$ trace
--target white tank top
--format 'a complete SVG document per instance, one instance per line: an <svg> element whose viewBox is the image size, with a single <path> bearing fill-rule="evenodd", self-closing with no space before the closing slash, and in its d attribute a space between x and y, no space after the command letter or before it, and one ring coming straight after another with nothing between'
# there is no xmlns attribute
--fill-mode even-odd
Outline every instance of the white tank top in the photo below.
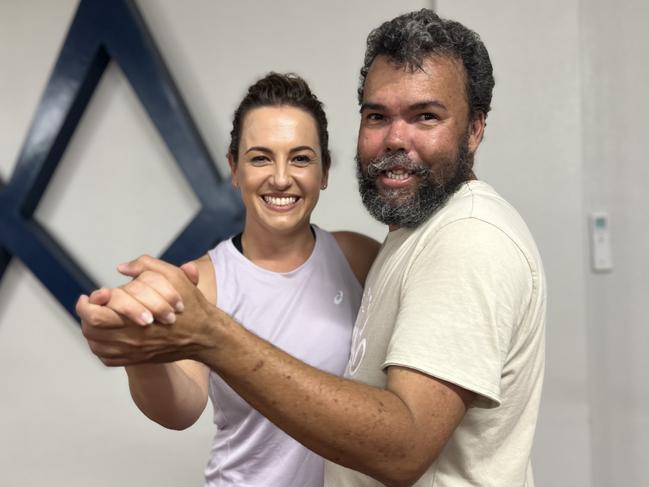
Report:
<svg viewBox="0 0 649 487"><path fill-rule="evenodd" d="M312 255L298 268L288 273L276 273L258 267L241 254L230 240L222 242L209 252L216 274L218 306L255 334L310 365L340 376L348 361L352 329L360 303L362 289L335 239L330 233L315 227L316 241ZM214 407L214 419L217 429L205 475L207 487L323 487L323 459L290 437L252 408L215 373L211 371L209 394Z"/></svg>

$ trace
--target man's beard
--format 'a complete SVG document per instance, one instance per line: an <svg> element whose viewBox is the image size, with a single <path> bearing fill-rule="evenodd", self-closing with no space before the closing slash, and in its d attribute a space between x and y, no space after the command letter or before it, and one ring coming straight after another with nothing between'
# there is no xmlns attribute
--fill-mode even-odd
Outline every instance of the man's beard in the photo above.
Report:
<svg viewBox="0 0 649 487"><path fill-rule="evenodd" d="M425 221L437 210L445 204L448 199L459 187L464 182L472 178L472 157L468 150L468 133L459 145L456 158L453 162L447 159L434 161L435 172L429 165L413 162L404 151L397 151L383 155L373 160L364 172L358 153L356 157L359 190L364 205L374 218L387 225L412 228L417 227ZM414 192L409 188L384 188L381 192L378 188L376 178L383 172L395 168L401 168L418 178L419 182Z"/></svg>

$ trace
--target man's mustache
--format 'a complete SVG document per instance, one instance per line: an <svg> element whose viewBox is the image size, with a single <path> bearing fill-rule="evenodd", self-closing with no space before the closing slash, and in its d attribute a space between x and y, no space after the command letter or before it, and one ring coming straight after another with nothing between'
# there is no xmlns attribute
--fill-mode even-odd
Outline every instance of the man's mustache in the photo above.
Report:
<svg viewBox="0 0 649 487"><path fill-rule="evenodd" d="M375 178L382 172L396 168L402 169L417 176L424 177L428 177L432 170L427 166L419 162L414 161L408 157L407 153L400 151L385 154L374 159L367 165L367 172L368 176Z"/></svg>

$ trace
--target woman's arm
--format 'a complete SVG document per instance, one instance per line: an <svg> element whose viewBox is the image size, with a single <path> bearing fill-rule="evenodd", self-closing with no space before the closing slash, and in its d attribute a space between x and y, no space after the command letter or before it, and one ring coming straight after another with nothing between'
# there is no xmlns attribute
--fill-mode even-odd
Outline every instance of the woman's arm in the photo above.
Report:
<svg viewBox="0 0 649 487"><path fill-rule="evenodd" d="M380 248L380 244L373 239L364 235L358 233L346 231L332 232L336 239L351 268L361 285L364 286L366 277L377 254Z"/></svg>
<svg viewBox="0 0 649 487"><path fill-rule="evenodd" d="M136 405L147 417L167 428L178 430L186 429L195 423L205 409L208 397L209 368L202 363L191 360L181 360L174 362L159 364L140 364L125 367L128 377L130 393ZM198 288L210 303L216 304L216 289L214 269L207 255L194 262L198 271ZM118 308L116 301L120 296L105 290L91 296L89 304ZM159 283L149 282L152 291L156 290L169 298ZM156 313L152 307L152 312L157 315L164 315L170 311L159 308ZM174 326L157 323L150 326Z"/></svg>
<svg viewBox="0 0 649 487"><path fill-rule="evenodd" d="M169 429L180 430L188 428L196 422L204 410L207 402L208 394L208 379L209 369L204 364L190 360L185 360L164 364L144 364L125 367L128 377L130 393L137 407L150 419Z"/></svg>

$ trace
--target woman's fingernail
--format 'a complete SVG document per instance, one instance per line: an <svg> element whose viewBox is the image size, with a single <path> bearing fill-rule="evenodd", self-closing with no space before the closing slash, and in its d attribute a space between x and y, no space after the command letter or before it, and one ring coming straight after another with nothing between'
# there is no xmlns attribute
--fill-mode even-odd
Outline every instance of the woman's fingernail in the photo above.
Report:
<svg viewBox="0 0 649 487"><path fill-rule="evenodd" d="M162 319L163 319L163 323L168 324L173 324L176 320L176 316L173 312L169 312L169 313L165 315Z"/></svg>
<svg viewBox="0 0 649 487"><path fill-rule="evenodd" d="M140 318L142 322L142 324L147 325L151 325L154 321L154 319L151 313L147 311L144 311L140 316Z"/></svg>
<svg viewBox="0 0 649 487"><path fill-rule="evenodd" d="M182 301L178 301L175 305L175 308L176 312L180 313L184 311L185 308L183 303Z"/></svg>

